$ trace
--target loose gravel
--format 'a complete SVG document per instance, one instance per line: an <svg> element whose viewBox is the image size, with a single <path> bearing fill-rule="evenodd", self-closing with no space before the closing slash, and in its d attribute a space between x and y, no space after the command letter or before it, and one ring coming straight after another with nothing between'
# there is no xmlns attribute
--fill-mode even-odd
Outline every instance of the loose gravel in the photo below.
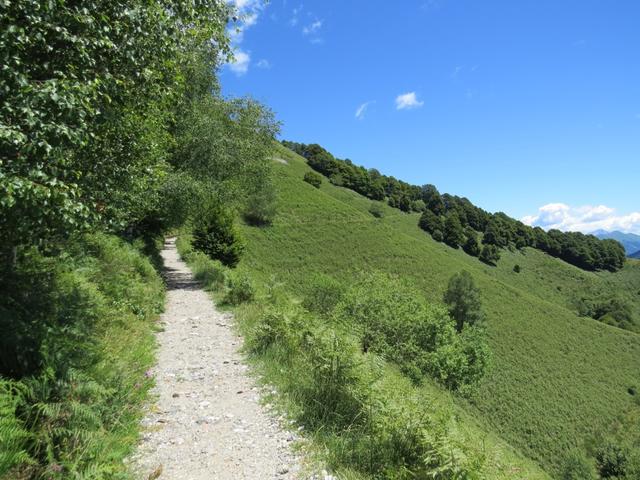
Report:
<svg viewBox="0 0 640 480"><path fill-rule="evenodd" d="M157 366L150 372L156 379L154 391L157 401L152 405L143 421L143 439L131 461L140 479L202 480L277 479L302 478L301 459L291 450L297 436L283 428L281 419L260 404L260 390L253 381L239 351L243 340L232 331L233 316L217 310L209 296L194 279L189 269L179 257L174 239L168 239L162 252L168 289L166 310L160 320L163 330L156 335L159 346Z"/></svg>

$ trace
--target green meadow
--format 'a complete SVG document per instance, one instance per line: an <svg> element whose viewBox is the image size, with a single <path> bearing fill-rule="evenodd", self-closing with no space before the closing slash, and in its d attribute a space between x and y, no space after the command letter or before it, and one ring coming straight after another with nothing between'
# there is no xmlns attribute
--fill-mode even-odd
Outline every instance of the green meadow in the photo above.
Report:
<svg viewBox="0 0 640 480"><path fill-rule="evenodd" d="M430 301L440 302L449 277L462 270L470 272L479 288L487 315L487 328L492 357L490 371L473 391L465 395L452 395L433 385L423 386L436 398L442 398L453 405L457 416L475 441L482 442L484 436L531 459L555 477L571 449L588 447L636 404L635 390L640 386L640 335L577 315L574 305L579 296L616 293L631 301L636 314L640 313L640 262L631 260L619 273L586 272L534 249L503 251L497 267L488 266L473 257L435 241L417 226L419 214L407 214L384 205L382 219L369 214L371 201L352 191L331 185L325 177L319 189L303 181L304 174L310 170L304 159L279 145L275 153L274 170L278 213L272 225L265 227L241 226L248 248L238 268L262 282L284 282L289 292L303 296L314 273L323 273L348 286L363 271L387 272L407 280ZM522 470L516 478L541 478ZM513 271L516 264L520 266L520 273Z"/></svg>

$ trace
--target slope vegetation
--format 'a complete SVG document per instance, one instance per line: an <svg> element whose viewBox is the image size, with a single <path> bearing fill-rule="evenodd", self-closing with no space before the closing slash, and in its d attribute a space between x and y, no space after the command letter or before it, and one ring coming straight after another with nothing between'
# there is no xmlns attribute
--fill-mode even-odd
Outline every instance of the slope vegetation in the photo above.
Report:
<svg viewBox="0 0 640 480"><path fill-rule="evenodd" d="M522 252L504 252L499 267L490 267L467 255L435 241L417 227L417 213L409 215L383 205L383 218L375 218L368 212L372 202L352 191L329 184L325 179L318 190L302 180L309 169L303 158L279 146L277 157L287 162L275 162L275 180L278 196L278 214L272 226L265 228L243 227L248 244L247 254L241 265L267 280L274 275L296 292L303 293L312 273L321 272L347 283L363 270L377 270L396 274L410 280L429 300L439 301L450 275L464 269L470 272L481 289L488 318L488 328L493 358L493 368L468 399L456 398L455 402L463 416L474 416L483 428L495 431L513 446L552 473L557 473L570 449L583 447L634 404L633 393L640 382L640 336L576 314L572 306L575 297L585 291L621 293L634 301L637 308L640 267L637 262L629 262L622 271L615 273L586 272L533 249L526 249ZM515 264L520 265L520 274L514 271Z"/></svg>

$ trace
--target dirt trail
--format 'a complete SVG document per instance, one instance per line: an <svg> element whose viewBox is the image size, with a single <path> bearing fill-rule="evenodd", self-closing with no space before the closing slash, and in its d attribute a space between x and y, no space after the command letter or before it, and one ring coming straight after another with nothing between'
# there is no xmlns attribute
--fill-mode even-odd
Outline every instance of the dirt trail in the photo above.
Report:
<svg viewBox="0 0 640 480"><path fill-rule="evenodd" d="M173 238L166 242L163 252L168 287L166 311L160 319L164 330L156 336L159 344L158 363L152 372L155 377L157 401L144 419L144 438L132 460L142 480L154 478L175 480L299 479L299 463L290 448L295 436L281 428L278 421L259 404L259 392L249 376L240 354L241 339L231 329L232 315L217 311L212 301L193 278L191 272L178 255Z"/></svg>

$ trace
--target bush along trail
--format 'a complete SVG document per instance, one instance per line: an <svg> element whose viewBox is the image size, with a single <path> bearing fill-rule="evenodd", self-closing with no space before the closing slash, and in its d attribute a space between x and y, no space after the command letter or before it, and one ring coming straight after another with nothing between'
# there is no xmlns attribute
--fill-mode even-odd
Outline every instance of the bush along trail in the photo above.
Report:
<svg viewBox="0 0 640 480"><path fill-rule="evenodd" d="M160 320L162 327L157 337L159 345L157 364L149 373L155 377L157 402L152 405L143 421L143 440L133 460L142 478L161 478L198 480L298 478L299 464L290 447L295 436L280 428L277 419L269 415L259 403L259 391L247 375L247 366L242 363L239 351L242 339L232 332L232 315L219 312L186 265L178 257L174 239L169 239L162 253L168 290L166 310Z"/></svg>

